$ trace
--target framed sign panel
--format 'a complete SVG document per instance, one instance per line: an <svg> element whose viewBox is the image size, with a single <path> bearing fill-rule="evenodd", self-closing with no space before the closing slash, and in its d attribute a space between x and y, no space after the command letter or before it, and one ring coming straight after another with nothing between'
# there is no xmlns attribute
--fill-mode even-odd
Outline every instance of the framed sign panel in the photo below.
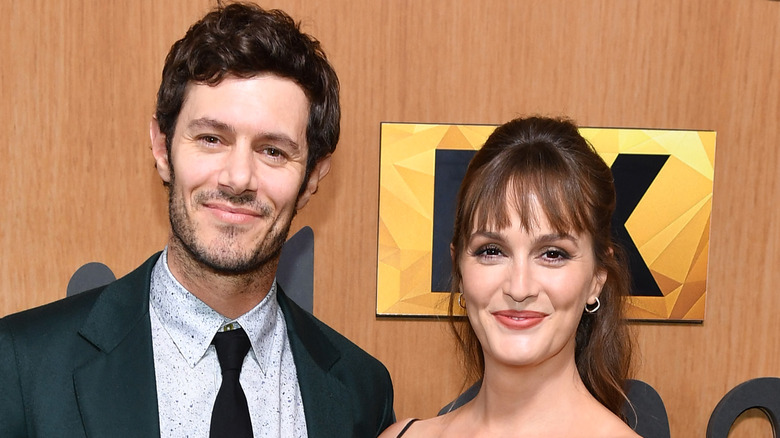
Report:
<svg viewBox="0 0 780 438"><path fill-rule="evenodd" d="M581 128L580 132L594 147L612 169L617 193L617 205L612 225L615 238L627 252L632 275L632 286L628 312L629 319L702 322L705 314L706 286L716 133L712 131L666 130L614 128ZM414 316L446 316L451 266L449 251L457 192L469 161L494 129L495 125L467 125L383 123L381 129L379 220L377 286L377 315Z"/></svg>

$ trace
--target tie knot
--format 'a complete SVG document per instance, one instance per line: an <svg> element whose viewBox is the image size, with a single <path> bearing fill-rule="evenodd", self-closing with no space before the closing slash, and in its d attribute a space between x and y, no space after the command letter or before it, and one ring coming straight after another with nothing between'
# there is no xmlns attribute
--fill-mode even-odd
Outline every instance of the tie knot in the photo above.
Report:
<svg viewBox="0 0 780 438"><path fill-rule="evenodd" d="M227 371L232 370L236 370L240 371L245 357L251 345L248 337L246 333L243 329L238 329L234 330L226 331L216 333L212 342L215 347L219 363L223 374Z"/></svg>

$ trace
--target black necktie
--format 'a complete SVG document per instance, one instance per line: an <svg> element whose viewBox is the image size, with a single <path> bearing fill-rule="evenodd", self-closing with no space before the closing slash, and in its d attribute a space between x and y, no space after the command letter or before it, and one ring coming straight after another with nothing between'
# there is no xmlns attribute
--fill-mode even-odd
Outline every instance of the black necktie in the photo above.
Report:
<svg viewBox="0 0 780 438"><path fill-rule="evenodd" d="M250 340L243 329L218 332L211 343L215 346L222 373L222 383L217 395L212 413L210 431L210 438L249 438L253 437L252 427L246 397L239 383L239 376L244 359L250 347Z"/></svg>

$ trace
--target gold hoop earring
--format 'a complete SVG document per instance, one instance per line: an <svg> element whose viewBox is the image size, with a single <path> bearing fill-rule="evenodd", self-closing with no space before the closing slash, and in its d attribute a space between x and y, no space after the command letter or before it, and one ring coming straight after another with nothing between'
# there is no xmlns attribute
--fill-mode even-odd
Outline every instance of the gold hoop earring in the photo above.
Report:
<svg viewBox="0 0 780 438"><path fill-rule="evenodd" d="M594 307L589 307L589 303L586 303L585 307L585 311L590 314L592 314L596 312L600 307L600 301L598 297L595 298L596 301Z"/></svg>
<svg viewBox="0 0 780 438"><path fill-rule="evenodd" d="M462 309L466 309L466 306L464 301L463 300L463 294L462 291L459 295L458 299L458 303L459 305Z"/></svg>

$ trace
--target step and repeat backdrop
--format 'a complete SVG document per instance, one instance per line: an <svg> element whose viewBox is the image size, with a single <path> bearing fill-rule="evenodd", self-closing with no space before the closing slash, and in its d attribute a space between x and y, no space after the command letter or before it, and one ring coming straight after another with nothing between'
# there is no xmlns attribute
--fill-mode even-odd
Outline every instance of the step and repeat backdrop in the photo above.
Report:
<svg viewBox="0 0 780 438"><path fill-rule="evenodd" d="M494 126L525 114L572 117L615 170L619 189L629 196L614 227L634 256L636 277L644 280L632 296L632 328L637 344L635 377L652 385L665 401L673 437L702 436L714 407L731 388L756 377L780 375L780 293L780 223L778 216L780 152L780 2L767 0L675 0L663 2L613 0L353 1L268 0L261 5L285 10L321 41L341 80L342 133L331 171L308 206L294 219L292 233L310 225L313 232L313 313L384 362L394 378L397 417L432 416L465 388L451 333L437 305L447 282L446 218L446 187L437 188L438 178L453 178ZM0 316L63 298L70 278L84 264L100 261L121 277L164 245L168 235L167 196L154 167L148 131L164 57L172 43L217 2L210 0L100 2L96 0L0 1L0 90L0 117L6 124L0 182L4 195L0 218ZM734 425L733 437L769 436L769 425L760 414L748 413Z"/></svg>

